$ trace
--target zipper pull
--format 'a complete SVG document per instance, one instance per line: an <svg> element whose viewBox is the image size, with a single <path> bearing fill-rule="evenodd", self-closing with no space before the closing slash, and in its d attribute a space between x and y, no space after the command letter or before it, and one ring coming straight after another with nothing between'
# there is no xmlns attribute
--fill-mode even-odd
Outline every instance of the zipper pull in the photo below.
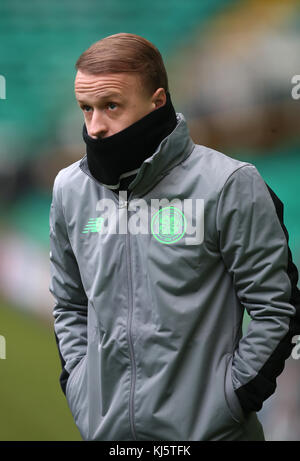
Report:
<svg viewBox="0 0 300 461"><path fill-rule="evenodd" d="M131 191L128 198L128 192L126 191L122 191L122 193L119 193L119 208L128 208L129 200L130 197L131 199L132 193Z"/></svg>
<svg viewBox="0 0 300 461"><path fill-rule="evenodd" d="M128 201L123 200L119 200L119 208L127 208L128 206Z"/></svg>

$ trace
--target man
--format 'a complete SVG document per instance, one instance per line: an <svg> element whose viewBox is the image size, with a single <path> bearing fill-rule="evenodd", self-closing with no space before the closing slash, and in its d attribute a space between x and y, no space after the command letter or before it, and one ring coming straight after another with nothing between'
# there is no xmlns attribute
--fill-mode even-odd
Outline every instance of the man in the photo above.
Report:
<svg viewBox="0 0 300 461"><path fill-rule="evenodd" d="M167 76L160 53L151 43L139 36L121 33L108 37L94 44L80 56L76 64L75 94L84 116L83 138L86 144L86 155L79 161L60 171L55 180L50 216L51 260L51 291L57 301L53 310L55 334L63 368L60 381L76 424L84 440L128 441L133 440L199 441L206 440L264 440L263 430L256 414L265 400L275 391L276 380L293 348L292 337L299 333L300 295L297 287L298 273L288 248L288 235L283 224L283 206L252 164L238 161L204 146L195 145L190 137L184 116L174 110L169 93ZM247 333L242 338L242 321L245 307L251 318Z"/></svg>

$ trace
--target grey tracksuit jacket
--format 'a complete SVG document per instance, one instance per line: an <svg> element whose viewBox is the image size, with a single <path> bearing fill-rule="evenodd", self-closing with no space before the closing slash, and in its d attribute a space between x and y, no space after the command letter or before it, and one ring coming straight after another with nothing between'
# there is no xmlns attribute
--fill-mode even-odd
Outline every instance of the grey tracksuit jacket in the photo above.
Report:
<svg viewBox="0 0 300 461"><path fill-rule="evenodd" d="M298 272L292 261L287 233L282 221L283 205L252 164L235 160L217 151L192 143L184 116L177 112L177 127L161 143L153 155L144 161L130 187L127 197L118 195L94 179L88 169L86 156L59 172L55 179L50 214L50 259L51 275L50 290L56 300L53 311L55 335L62 365L60 384L83 440L118 441L145 441L264 440L263 430L256 414L262 404L275 390L276 380L293 348L292 337L299 333L299 307ZM242 321L245 308L251 318L247 332L242 336Z"/></svg>

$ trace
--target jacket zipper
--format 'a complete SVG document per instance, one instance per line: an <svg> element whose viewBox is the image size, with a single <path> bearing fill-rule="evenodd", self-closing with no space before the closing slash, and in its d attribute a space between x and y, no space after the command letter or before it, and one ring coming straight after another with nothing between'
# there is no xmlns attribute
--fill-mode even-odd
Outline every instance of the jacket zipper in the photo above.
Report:
<svg viewBox="0 0 300 461"><path fill-rule="evenodd" d="M137 440L137 438L134 421L134 397L136 378L136 365L132 337L132 333L133 303L132 273L131 262L130 236L128 232L128 213L129 197L127 197L127 200L123 202L126 208L127 218L127 228L125 236L125 242L127 263L128 271L127 269L128 291L129 309L128 313L127 324L127 339L129 347L130 358L131 366L131 381L129 403L129 416L130 426L132 434L134 440ZM129 196L132 197L132 191ZM118 200L119 206L121 202Z"/></svg>
<svg viewBox="0 0 300 461"><path fill-rule="evenodd" d="M128 282L129 304L129 308L127 326L127 335L129 347L131 364L131 385L130 390L129 409L129 413L130 425L132 433L134 440L137 440L136 432L134 422L134 397L136 378L136 365L132 337L132 329L133 307L133 297L132 278L131 259L130 240L130 236L127 228L126 237L126 248L128 271ZM126 206L128 214L128 207L129 201L127 201ZM128 225L128 219L127 222Z"/></svg>

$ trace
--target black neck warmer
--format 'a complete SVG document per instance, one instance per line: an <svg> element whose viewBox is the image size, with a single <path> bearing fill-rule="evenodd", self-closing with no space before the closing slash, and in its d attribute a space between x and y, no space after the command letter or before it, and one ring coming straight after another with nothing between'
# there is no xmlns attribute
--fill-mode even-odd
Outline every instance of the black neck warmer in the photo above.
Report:
<svg viewBox="0 0 300 461"><path fill-rule="evenodd" d="M83 126L83 138L86 144L87 161L89 169L94 178L103 184L113 189L118 189L120 182L120 176L126 173L133 172L140 167L144 160L153 154L163 139L171 133L176 126L177 122L176 113L171 101L170 95L167 91L167 99L165 105L153 111L123 130L111 136L100 139L94 139L89 136L86 129L86 125Z"/></svg>

